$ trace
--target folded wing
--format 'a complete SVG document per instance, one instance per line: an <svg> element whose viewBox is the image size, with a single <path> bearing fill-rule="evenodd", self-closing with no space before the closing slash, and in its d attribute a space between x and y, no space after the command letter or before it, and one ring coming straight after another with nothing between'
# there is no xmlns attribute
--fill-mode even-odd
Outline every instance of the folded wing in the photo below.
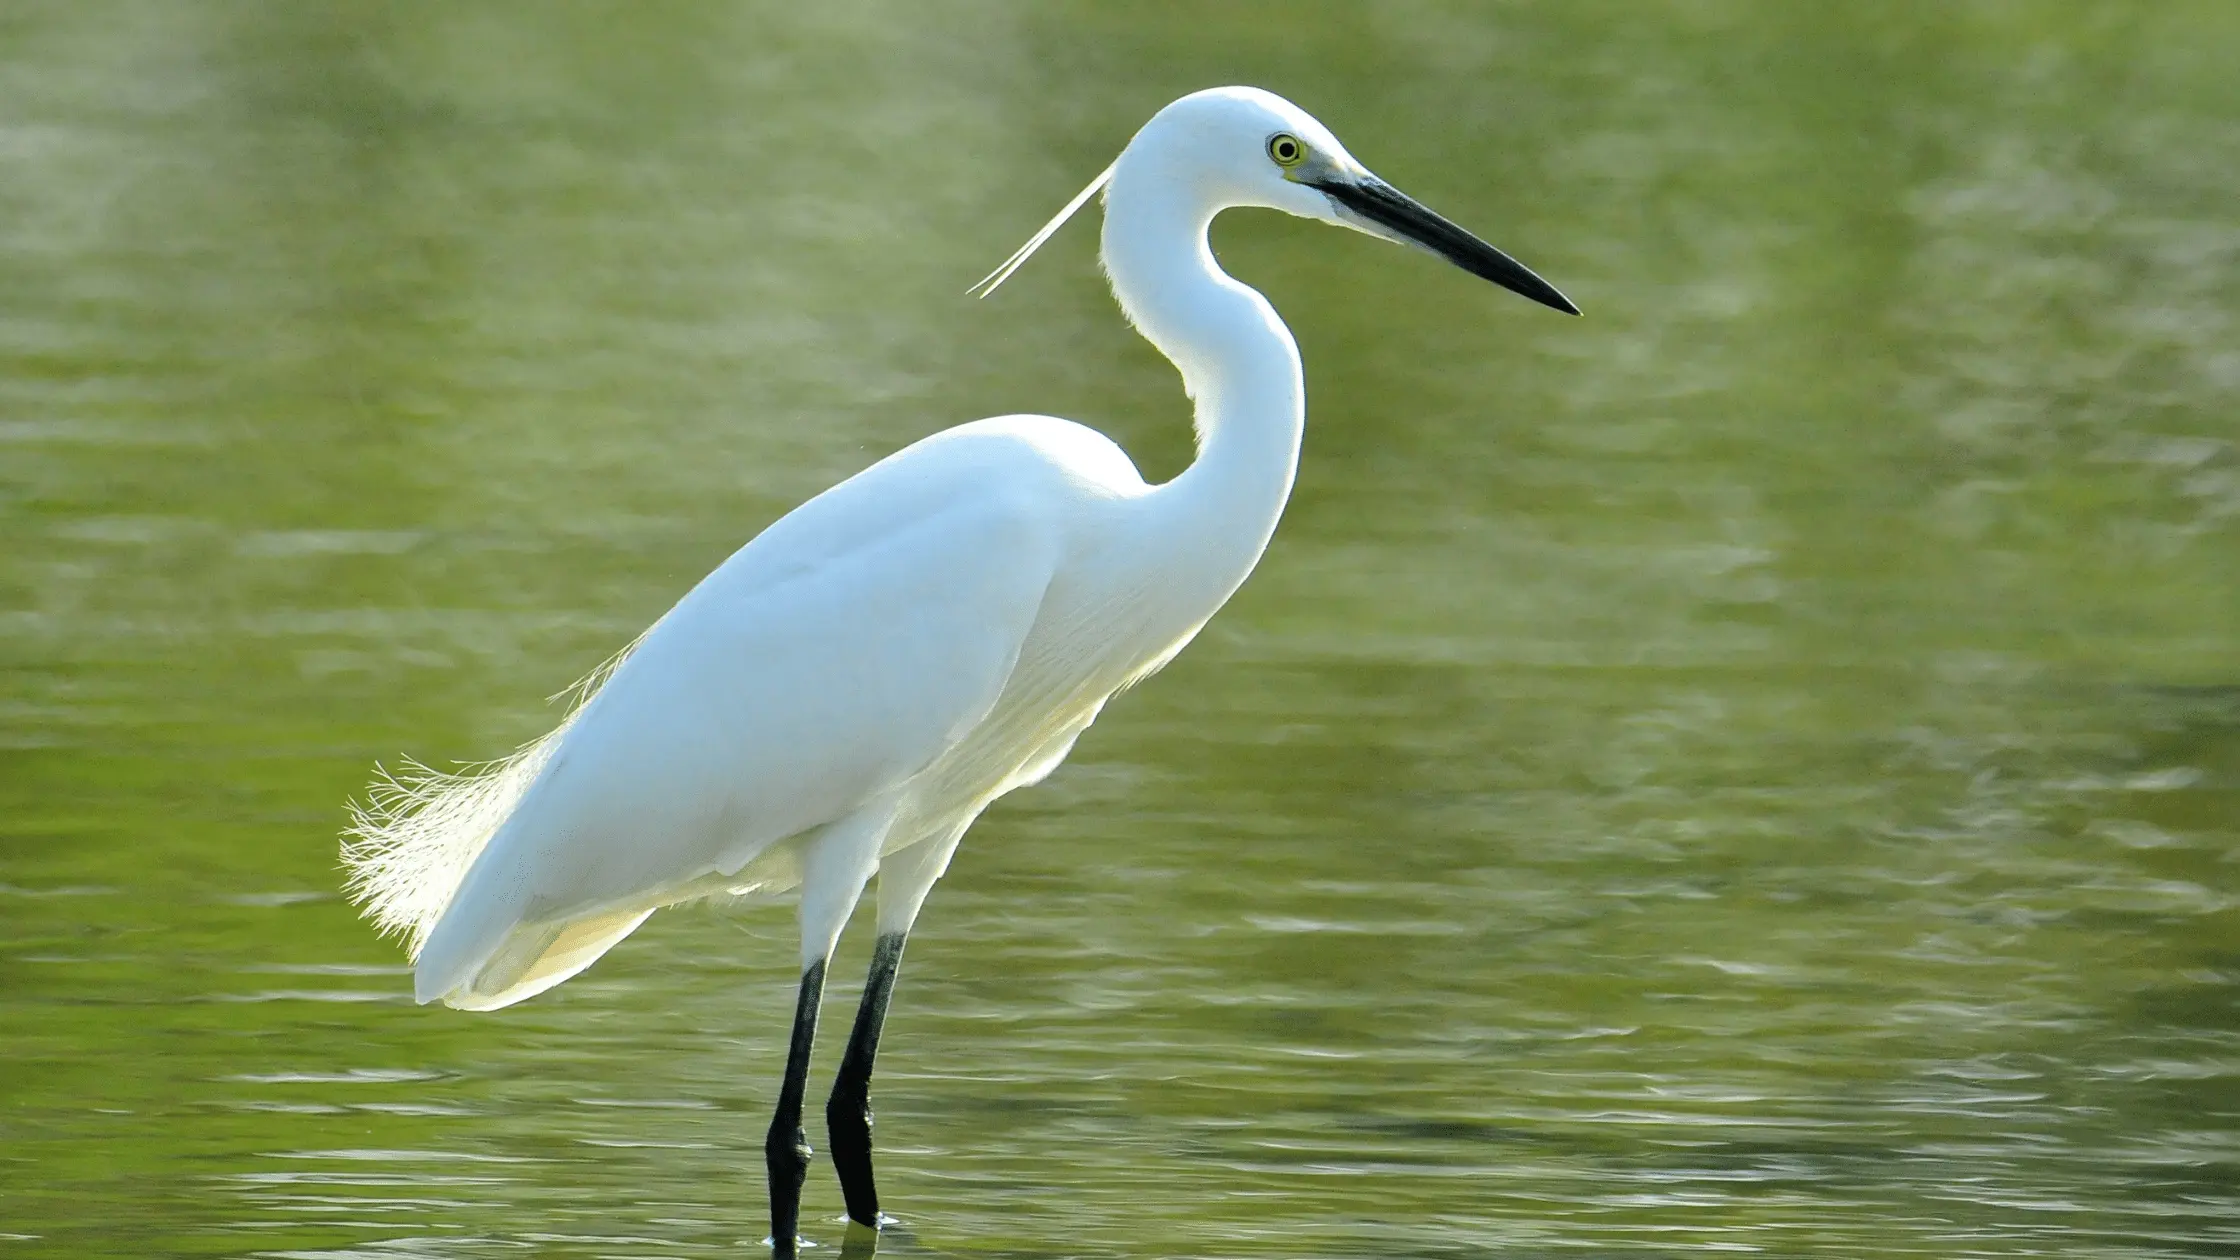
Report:
<svg viewBox="0 0 2240 1260"><path fill-rule="evenodd" d="M743 548L666 615L560 732L437 916L416 957L417 996L481 1009L517 1001L573 975L629 933L654 908L705 893L781 842L813 832L906 782L971 731L995 706L1036 617L1058 556L1055 530L1026 502L1000 497L958 502L826 555L799 529Z"/></svg>

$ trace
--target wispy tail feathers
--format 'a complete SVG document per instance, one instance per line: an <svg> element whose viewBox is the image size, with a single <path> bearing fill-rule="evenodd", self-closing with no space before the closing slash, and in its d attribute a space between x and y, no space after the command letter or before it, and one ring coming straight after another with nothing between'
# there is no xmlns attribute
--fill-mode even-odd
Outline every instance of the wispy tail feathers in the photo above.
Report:
<svg viewBox="0 0 2240 1260"><path fill-rule="evenodd" d="M348 873L346 891L381 933L403 937L409 956L414 959L476 859L534 781L567 728L565 724L506 759L449 773L409 760L396 771L382 769L364 804L351 804L352 826L346 831L341 859Z"/></svg>
<svg viewBox="0 0 2240 1260"><path fill-rule="evenodd" d="M348 895L383 935L402 936L410 958L417 960L429 934L462 884L473 863L522 799L576 718L658 624L659 620L556 698L572 701L569 715L556 729L504 759L445 773L408 758L397 772L381 768L362 805L353 801L341 851Z"/></svg>

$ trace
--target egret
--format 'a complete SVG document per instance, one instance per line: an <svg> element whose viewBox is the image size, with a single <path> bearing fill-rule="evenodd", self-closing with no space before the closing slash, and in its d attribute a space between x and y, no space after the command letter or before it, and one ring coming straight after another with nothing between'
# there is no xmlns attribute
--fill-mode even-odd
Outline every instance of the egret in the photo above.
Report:
<svg viewBox="0 0 2240 1260"><path fill-rule="evenodd" d="M378 927L406 938L417 1000L482 1011L514 1004L578 974L660 908L715 895L799 891L800 985L782 1083L765 1146L773 1247L790 1257L810 1148L801 1127L806 1078L829 955L870 877L878 875L875 954L825 1115L849 1218L877 1228L868 1084L908 932L966 829L995 798L1048 776L1113 695L1172 660L1243 582L1267 546L1293 484L1305 424L1301 358L1289 331L1263 296L1220 270L1207 241L1211 219L1228 207L1268 207L1423 248L1525 297L1574 315L1578 308L1531 270L1372 175L1311 115L1265 90L1232 86L1193 93L1160 110L1093 181L974 291L992 292L1094 194L1103 191L1102 263L1114 296L1134 327L1175 364L1195 405L1196 459L1170 482L1148 485L1115 442L1075 422L1032 414L983 419L925 437L802 504L736 551L581 690L580 702L556 730L502 762L455 776L417 770L377 782L343 846L353 895Z"/></svg>

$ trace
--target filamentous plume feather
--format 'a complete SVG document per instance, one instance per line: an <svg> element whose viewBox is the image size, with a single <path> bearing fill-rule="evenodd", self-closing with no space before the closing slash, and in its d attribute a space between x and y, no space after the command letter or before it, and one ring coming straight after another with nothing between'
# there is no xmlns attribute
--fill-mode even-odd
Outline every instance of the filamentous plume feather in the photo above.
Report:
<svg viewBox="0 0 2240 1260"><path fill-rule="evenodd" d="M529 789L578 714L648 633L650 628L554 699L569 701L569 715L552 731L501 760L464 765L457 771L442 771L408 758L395 771L381 766L364 803L352 802L342 852L346 893L382 935L400 937L415 961L429 932L445 910L477 858Z"/></svg>

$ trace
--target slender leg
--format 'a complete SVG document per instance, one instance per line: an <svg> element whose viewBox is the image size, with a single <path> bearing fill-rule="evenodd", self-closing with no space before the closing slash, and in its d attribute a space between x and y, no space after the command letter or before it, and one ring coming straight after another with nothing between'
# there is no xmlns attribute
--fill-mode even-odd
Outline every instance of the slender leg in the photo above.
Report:
<svg viewBox="0 0 2240 1260"><path fill-rule="evenodd" d="M802 1128L801 1115L808 1069L826 968L824 959L811 963L803 972L786 1067L778 1103L766 1141L773 1251L778 1260L791 1260L796 1255L800 1193L812 1152Z"/></svg>
<svg viewBox="0 0 2240 1260"><path fill-rule="evenodd" d="M944 869L970 819L964 819L932 837L906 846L877 862L880 881L877 943L871 971L826 1117L851 1221L876 1229L880 1220L870 1158L869 1080L905 939L925 896ZM820 946L827 956L845 913L810 912L811 901L804 896L804 961ZM793 1103L792 1122L798 1125L800 1084L789 1063L788 1085ZM867 877L871 861L859 864L847 901L851 905Z"/></svg>
<svg viewBox="0 0 2240 1260"><path fill-rule="evenodd" d="M784 1078L765 1146L769 1180L773 1251L778 1260L792 1260L797 1252L800 1192L812 1152L802 1128L802 1107L827 963L842 927L876 866L882 837L894 818L895 800L886 797L828 826L804 843L800 910L802 978Z"/></svg>
<svg viewBox="0 0 2240 1260"><path fill-rule="evenodd" d="M871 1157L872 1114L867 1094L883 1026L907 936L905 931L881 932L876 941L874 955L853 1028L826 1111L831 1155L837 1168L850 1219L863 1225L878 1229L880 1215Z"/></svg>

